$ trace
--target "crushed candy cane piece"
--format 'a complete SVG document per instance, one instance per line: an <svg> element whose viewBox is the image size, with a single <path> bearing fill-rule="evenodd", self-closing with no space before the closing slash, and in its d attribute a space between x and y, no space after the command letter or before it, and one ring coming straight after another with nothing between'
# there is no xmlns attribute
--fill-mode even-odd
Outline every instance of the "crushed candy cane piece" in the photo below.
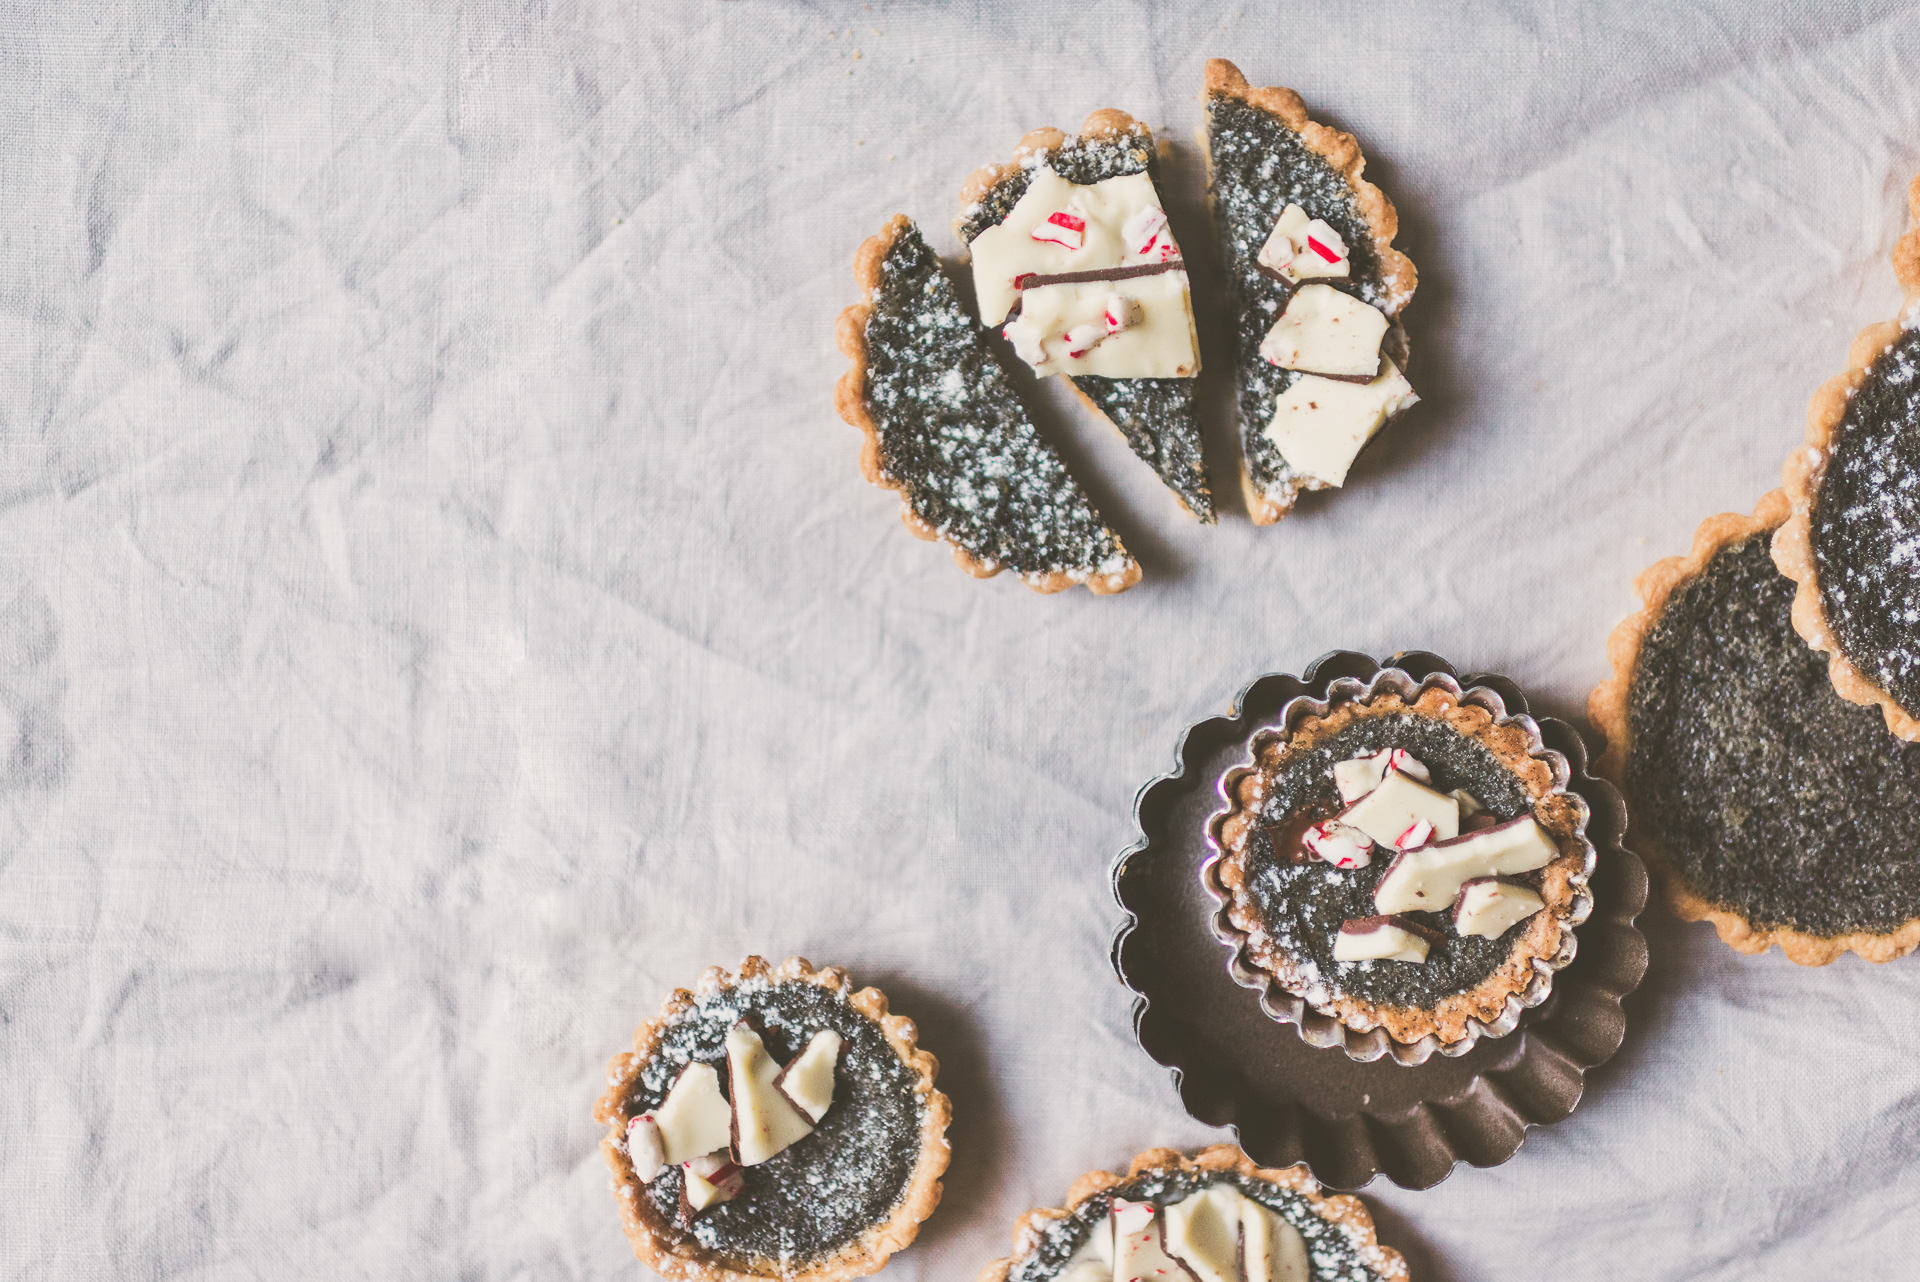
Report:
<svg viewBox="0 0 1920 1282"><path fill-rule="evenodd" d="M1069 328L1063 337L1070 358L1077 359L1106 338L1112 332L1106 324L1095 322L1088 322Z"/></svg>
<svg viewBox="0 0 1920 1282"><path fill-rule="evenodd" d="M1069 250L1078 250L1085 244L1086 222L1085 217L1066 211L1055 211L1032 231L1031 236L1036 241L1055 243Z"/></svg>
<svg viewBox="0 0 1920 1282"><path fill-rule="evenodd" d="M1431 841L1435 833L1435 826L1429 821L1423 818L1415 821L1394 840L1395 849L1403 851L1426 845Z"/></svg>
<svg viewBox="0 0 1920 1282"><path fill-rule="evenodd" d="M1303 844L1308 850L1332 866L1343 869L1366 867L1371 861L1372 842L1363 832L1330 820L1313 825L1304 835Z"/></svg>
<svg viewBox="0 0 1920 1282"><path fill-rule="evenodd" d="M1103 319L1109 333L1117 333L1140 322L1143 310L1139 300L1115 293L1109 295L1105 301Z"/></svg>
<svg viewBox="0 0 1920 1282"><path fill-rule="evenodd" d="M1122 228L1122 236L1128 250L1135 255L1165 261L1179 253L1170 233L1164 209L1154 206L1147 206L1140 209L1130 216Z"/></svg>

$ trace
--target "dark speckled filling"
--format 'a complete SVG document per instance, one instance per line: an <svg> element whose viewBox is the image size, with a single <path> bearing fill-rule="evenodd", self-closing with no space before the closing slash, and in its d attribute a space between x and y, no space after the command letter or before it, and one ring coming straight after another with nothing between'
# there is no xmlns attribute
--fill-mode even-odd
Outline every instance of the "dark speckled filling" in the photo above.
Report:
<svg viewBox="0 0 1920 1282"><path fill-rule="evenodd" d="M1408 916L1442 933L1423 963L1337 963L1331 953L1342 921L1377 915L1372 897L1393 856L1377 850L1368 867L1341 871L1321 862L1293 863L1290 851L1274 851L1267 828L1260 831L1250 851L1247 886L1271 934L1286 940L1286 950L1311 962L1335 988L1384 1007L1429 1008L1443 997L1472 990L1506 961L1527 923L1520 923L1496 939L1458 936L1444 913L1413 913ZM1262 817L1277 826L1300 814L1330 815L1341 807L1331 770L1335 763L1385 748L1402 747L1428 767L1434 788L1444 792L1463 787L1500 821L1532 813L1525 786L1484 746L1432 717L1404 713L1358 719L1311 750L1290 755L1273 777Z"/></svg>
<svg viewBox="0 0 1920 1282"><path fill-rule="evenodd" d="M1873 366L1853 395L1840 428L1812 512L1812 543L1825 613L1846 656L1905 709L1920 714L1920 376L1920 332L1908 331Z"/></svg>
<svg viewBox="0 0 1920 1282"><path fill-rule="evenodd" d="M1349 279L1323 281L1384 309L1389 302L1384 293L1371 229L1361 215L1346 177L1313 151L1279 118L1230 95L1213 94L1208 101L1208 135L1211 160L1211 192L1222 245L1236 364L1238 410L1246 461L1255 485L1263 492L1287 489L1293 473L1265 433L1279 396L1301 375L1270 364L1259 353L1259 346L1283 308L1291 289L1258 271L1258 254L1287 204L1299 204L1309 217L1323 219L1345 239L1353 265Z"/></svg>
<svg viewBox="0 0 1920 1282"><path fill-rule="evenodd" d="M1775 570L1764 533L1720 552L1701 574L1679 589L1643 643L1627 707L1632 751L1626 772L1635 828L1644 828L1675 872L1703 897L1761 927L1791 927L1817 936L1887 931L1920 914L1920 848L1914 840L1913 816L1920 811L1920 745L1904 744L1887 733L1879 711L1845 702L1831 688L1823 659L1794 633L1789 618L1795 585Z"/></svg>
<svg viewBox="0 0 1920 1282"><path fill-rule="evenodd" d="M1348 1230L1319 1216L1304 1196L1264 1180L1233 1174L1163 1170L1142 1172L1109 1191L1086 1200L1065 1219L1047 1226L1034 1250L1014 1263L1008 1282L1046 1282L1057 1275L1078 1248L1086 1242L1094 1227L1109 1215L1113 1198L1150 1202L1164 1208L1219 1182L1233 1183L1246 1196L1273 1211L1299 1231L1306 1244L1315 1282L1376 1282L1380 1275L1367 1265Z"/></svg>
<svg viewBox="0 0 1920 1282"><path fill-rule="evenodd" d="M1138 457L1150 465L1198 518L1212 522L1215 513L1205 473L1201 435L1197 415L1196 378L1121 379L1079 374L1072 381L1119 430ZM1067 181L1088 186L1104 179L1145 171L1157 178L1157 165L1151 149L1140 139L1075 139L1048 153L1047 163ZM1032 171L1022 167L1001 180L960 221L961 238L969 243L987 228L1002 222L1030 185Z"/></svg>
<svg viewBox="0 0 1920 1282"><path fill-rule="evenodd" d="M725 1080L724 1037L742 1015L755 1018L770 1054L784 1063L818 1030L831 1028L844 1038L832 1106L813 1133L766 1163L747 1169L742 1194L697 1216L690 1234L708 1250L738 1260L781 1260L798 1265L832 1255L888 1216L902 1200L920 1154L926 1103L917 1090L918 1074L900 1059L880 1028L835 993L810 983L794 981L729 989L703 998L697 1007L668 1029L629 1101L629 1117L657 1107L684 1066L693 1060L713 1061ZM645 1192L664 1222L675 1226L682 1176L674 1167L646 1186Z"/></svg>
<svg viewBox="0 0 1920 1282"><path fill-rule="evenodd" d="M1064 572L1079 580L1122 572L1131 562L1050 445L1040 437L977 326L963 311L937 260L915 227L900 233L884 261L867 328L869 403L885 473L905 486L912 511L978 560L1029 576Z"/></svg>

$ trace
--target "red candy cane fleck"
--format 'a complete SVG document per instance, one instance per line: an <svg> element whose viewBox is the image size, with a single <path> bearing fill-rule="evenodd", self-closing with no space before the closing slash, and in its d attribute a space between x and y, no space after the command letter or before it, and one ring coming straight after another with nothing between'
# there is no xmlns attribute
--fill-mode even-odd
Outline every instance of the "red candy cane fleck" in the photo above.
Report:
<svg viewBox="0 0 1920 1282"><path fill-rule="evenodd" d="M1306 238L1308 247L1315 251L1328 263L1336 263L1340 261L1340 255L1335 252L1315 238L1310 235Z"/></svg>

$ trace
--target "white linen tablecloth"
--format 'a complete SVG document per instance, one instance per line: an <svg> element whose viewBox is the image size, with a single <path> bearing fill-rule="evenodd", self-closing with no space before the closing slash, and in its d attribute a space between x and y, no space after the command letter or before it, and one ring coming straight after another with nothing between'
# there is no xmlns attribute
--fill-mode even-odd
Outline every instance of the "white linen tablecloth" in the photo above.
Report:
<svg viewBox="0 0 1920 1282"><path fill-rule="evenodd" d="M847 965L920 1022L957 1109L946 1201L890 1277L959 1280L1002 1251L1015 1216L1145 1146L1213 1141L1130 1038L1127 997L1108 972L1108 858L1129 840L1133 791L1168 762L1176 734L1261 670L1298 668L1324 649L1422 647L1518 678L1546 711L1579 717L1636 572L1773 485L1815 385L1841 368L1851 333L1897 306L1887 259L1920 158L1920 16L1901 3L1112 5L172 0L143 5L15 0L0 15L0 1276L24 1279L634 1278L589 1116L608 1059L671 987L753 951ZM1114 436L1045 387L1046 419L1147 568L1144 584L1115 600L973 581L899 528L896 499L859 479L856 434L833 416L834 328L856 244L896 210L916 215L945 254L958 184L1032 127L1121 106L1164 131L1180 230L1200 246L1200 68L1223 55L1360 136L1422 275L1410 322L1423 404L1340 495L1269 529L1195 526ZM1920 966L1748 959L1652 910L1653 969L1622 1052L1569 1121L1533 1134L1511 1163L1369 1198L1421 1279L1789 1279L1911 1276L1920 1247Z"/></svg>

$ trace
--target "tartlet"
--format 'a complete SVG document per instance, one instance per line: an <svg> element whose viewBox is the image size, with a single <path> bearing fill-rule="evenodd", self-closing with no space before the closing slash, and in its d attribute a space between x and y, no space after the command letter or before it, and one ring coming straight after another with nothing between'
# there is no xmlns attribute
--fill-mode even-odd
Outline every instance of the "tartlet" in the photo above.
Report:
<svg viewBox="0 0 1920 1282"><path fill-rule="evenodd" d="M1188 1158L1173 1149L1155 1149L1136 1155L1125 1174L1092 1171L1073 1183L1064 1207L1035 1209L1021 1218L1013 1234L1013 1253L985 1267L977 1282L1142 1282L1163 1270L1171 1282L1378 1282L1400 1282L1409 1276L1404 1256L1378 1242L1370 1213L1358 1196L1325 1194L1304 1166L1262 1169L1233 1145L1217 1145Z"/></svg>
<svg viewBox="0 0 1920 1282"><path fill-rule="evenodd" d="M1771 546L1777 567L1799 585L1792 611L1793 626L1812 647L1829 655L1829 678L1844 699L1881 708L1889 731L1907 740L1920 739L1920 177L1909 188L1910 229L1896 244L1892 263L1906 299L1899 318L1861 330L1850 347L1847 370L1824 384L1810 402L1805 446L1791 454L1783 468L1783 487L1792 505Z"/></svg>
<svg viewBox="0 0 1920 1282"><path fill-rule="evenodd" d="M900 214L859 248L854 273L866 300L847 308L838 319L837 342L852 364L836 386L836 408L843 419L866 434L860 462L869 482L901 493L903 522L918 538L948 541L961 568L979 578L1012 569L1031 589L1051 593L1082 583L1098 595L1121 592L1139 582L1141 568L1100 516L1052 446L1039 433L976 323L963 310L938 260L910 219Z"/></svg>
<svg viewBox="0 0 1920 1282"><path fill-rule="evenodd" d="M1207 524L1216 520L1204 463L1195 387L1200 362L1185 264L1160 197L1154 137L1148 127L1121 110L1103 109L1088 116L1076 137L1050 127L1031 131L1019 141L1010 163L979 168L964 183L955 232L973 251L976 298L985 325L1007 324L1006 334L1039 376L1062 372L1082 402L1108 420L1193 515ZM1069 340L1073 320L1093 322L1080 351ZM1136 310L1138 323L1122 328L1124 315L1105 305L1110 298ZM1158 355L1131 347L1141 335L1157 336ZM1064 308L1044 306L1048 294L1067 294ZM1051 329L1031 319L1042 312L1060 317ZM1104 357L1104 369L1085 368Z"/></svg>
<svg viewBox="0 0 1920 1282"><path fill-rule="evenodd" d="M1209 191L1223 253L1243 452L1243 488L1250 515L1259 524L1273 523L1291 511L1300 491L1341 486L1353 459L1383 426L1418 400L1404 379L1408 348L1400 317L1414 294L1418 276L1412 261L1392 245L1398 229L1397 211L1378 187L1362 178L1365 160L1354 137L1311 120L1299 95L1288 88L1251 86L1232 62L1214 58L1205 71ZM1316 315L1343 299L1374 322L1377 371L1354 382L1350 372L1315 378L1316 363L1282 356L1273 343L1294 305L1319 299Z"/></svg>
<svg viewBox="0 0 1920 1282"><path fill-rule="evenodd" d="M950 1103L934 1086L938 1062L918 1046L914 1023L889 1012L885 996L873 988L854 990L843 969L816 969L800 957L775 965L749 956L736 973L711 968L692 990L675 990L660 1015L638 1026L632 1051L615 1057L594 1117L609 1127L601 1147L609 1164L627 1234L639 1259L663 1277L690 1282L830 1282L872 1274L910 1243L939 1200L949 1156Z"/></svg>
<svg viewBox="0 0 1920 1282"><path fill-rule="evenodd" d="M1206 866L1205 881L1222 905L1214 930L1235 951L1235 978L1267 989L1269 1012L1297 1020L1279 994L1340 1023L1350 1055L1379 1054L1373 1029L1403 1046L1461 1055L1481 1037L1505 1035L1550 992L1552 976L1576 955L1576 929L1593 909L1589 880L1598 856L1586 833L1587 803L1569 788L1567 759L1544 745L1531 717L1509 713L1499 692L1434 672L1422 679L1388 666L1365 682L1345 677L1329 685L1327 698L1296 697L1250 743L1250 759L1227 773L1220 787L1227 806L1210 825L1218 855ZM1418 1063L1421 1055L1395 1054L1398 1063Z"/></svg>
<svg viewBox="0 0 1920 1282"><path fill-rule="evenodd" d="M1590 696L1589 715L1609 743L1598 765L1627 794L1637 838L1672 910L1685 921L1709 920L1727 945L1754 954L1776 945L1794 962L1822 966L1848 950L1874 961L1888 961L1920 946L1920 852L1913 839L1912 816L1920 810L1920 748L1888 734L1877 711L1840 698L1817 655L1794 629L1796 585L1772 563L1768 541L1792 516L1787 494L1774 490L1748 515L1723 513L1701 523L1689 554L1656 562L1635 583L1644 605L1615 629L1608 644L1613 676Z"/></svg>

